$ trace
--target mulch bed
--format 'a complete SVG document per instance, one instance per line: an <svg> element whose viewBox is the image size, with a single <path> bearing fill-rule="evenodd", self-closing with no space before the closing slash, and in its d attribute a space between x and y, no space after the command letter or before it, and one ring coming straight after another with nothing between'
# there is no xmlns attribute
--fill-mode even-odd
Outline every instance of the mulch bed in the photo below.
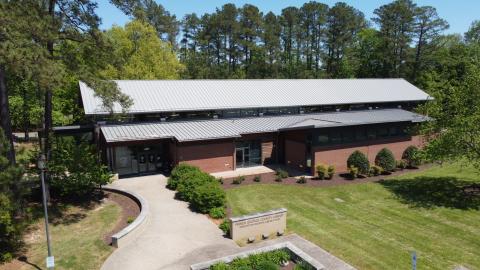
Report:
<svg viewBox="0 0 480 270"><path fill-rule="evenodd" d="M284 179L280 182L275 181L276 177L274 172L261 174L257 174L261 177L261 182L254 182L253 180L256 175L245 176L245 180L240 184L233 184L232 181L236 178L227 178L223 179L222 188L227 189L234 188L246 185L257 184L275 184L307 186L315 186L322 187L343 185L350 184L354 184L370 182L375 182L396 176L411 172L424 170L432 165L427 164L415 169L410 169L398 170L388 175L382 175L363 178L359 178L352 180L345 176L345 174L335 174L332 179L328 180L320 180L315 178L307 179L307 182L303 184L297 183L297 178L293 177L289 177Z"/></svg>
<svg viewBox="0 0 480 270"><path fill-rule="evenodd" d="M114 229L103 237L104 242L109 245L111 244L111 236L117 233L127 226L129 225L128 220L130 219L134 220L140 213L140 208L137 203L130 198L126 196L117 193L104 191L105 199L112 201L118 205L119 205L122 210L120 219L117 223Z"/></svg>

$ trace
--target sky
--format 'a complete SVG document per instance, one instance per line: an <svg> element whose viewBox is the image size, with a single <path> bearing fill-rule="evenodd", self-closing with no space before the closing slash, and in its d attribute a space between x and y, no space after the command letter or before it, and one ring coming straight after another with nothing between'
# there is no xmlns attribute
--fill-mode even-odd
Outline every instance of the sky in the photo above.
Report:
<svg viewBox="0 0 480 270"><path fill-rule="evenodd" d="M233 3L237 6L242 6L247 3L257 6L260 10L264 12L272 11L276 14L280 14L281 10L288 6L294 6L299 7L304 3L310 1L292 0L225 0L157 0L157 2L164 6L170 13L176 15L180 20L186 14L195 12L198 15L214 12L216 8L228 3ZM413 0L417 5L422 6L427 5L436 7L440 17L445 18L451 27L445 33L463 33L467 31L471 23L475 20L480 20L480 0ZM97 14L102 18L101 29L108 29L114 24L122 26L130 19L108 1L110 0L97 0L98 4ZM390 0L342 0L363 12L368 19L372 19L374 10L384 4L391 2ZM339 1L331 0L317 0L317 2L321 2L332 6Z"/></svg>

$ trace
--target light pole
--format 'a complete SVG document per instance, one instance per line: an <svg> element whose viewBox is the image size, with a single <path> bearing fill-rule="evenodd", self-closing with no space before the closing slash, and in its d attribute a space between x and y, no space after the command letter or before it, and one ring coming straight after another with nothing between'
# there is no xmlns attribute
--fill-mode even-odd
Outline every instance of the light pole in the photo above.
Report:
<svg viewBox="0 0 480 270"><path fill-rule="evenodd" d="M46 259L46 263L47 269L53 269L54 267L54 257L53 257L51 252L50 237L49 232L48 217L47 202L46 195L45 176L44 178L46 163L46 159L44 154L42 153L38 161L38 168L40 169L41 179L42 192L43 202L45 221L46 236L47 242L48 256Z"/></svg>

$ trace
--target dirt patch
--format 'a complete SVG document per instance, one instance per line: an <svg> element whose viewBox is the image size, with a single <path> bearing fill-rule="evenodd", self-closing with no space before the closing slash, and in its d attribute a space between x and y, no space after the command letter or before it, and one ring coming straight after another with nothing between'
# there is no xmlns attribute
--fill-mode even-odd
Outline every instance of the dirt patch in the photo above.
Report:
<svg viewBox="0 0 480 270"><path fill-rule="evenodd" d="M126 196L117 193L111 192L105 192L105 200L109 200L119 205L122 210L121 217L117 223L114 229L103 237L104 242L109 245L111 244L111 236L122 230L124 228L129 225L129 221L133 221L140 213L140 208L136 202L130 198Z"/></svg>
<svg viewBox="0 0 480 270"><path fill-rule="evenodd" d="M332 179L328 180L320 180L315 178L307 179L306 183L303 184L297 183L298 177L289 177L284 179L280 182L276 182L276 176L274 172L245 176L245 180L240 184L234 184L232 183L235 178L227 178L223 179L222 188L227 189L234 188L246 185L257 184L279 184L288 185L311 186L315 186L322 187L343 185L350 184L354 184L370 182L375 182L397 176L407 173L416 171L420 171L425 169L431 167L431 165L427 164L420 167L421 168L411 169L398 170L388 175L382 175L362 178L358 178L353 180L347 178L343 173L339 174L335 174ZM255 182L254 179L256 175L261 177L261 182Z"/></svg>

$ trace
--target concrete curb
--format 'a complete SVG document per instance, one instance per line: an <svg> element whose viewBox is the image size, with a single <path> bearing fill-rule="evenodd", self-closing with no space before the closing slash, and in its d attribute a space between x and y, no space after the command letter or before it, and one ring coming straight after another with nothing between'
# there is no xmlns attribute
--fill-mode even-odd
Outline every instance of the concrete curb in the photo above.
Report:
<svg viewBox="0 0 480 270"><path fill-rule="evenodd" d="M102 190L121 194L130 198L138 204L140 208L140 213L136 219L126 227L119 232L115 234L111 237L112 245L117 248L124 245L129 240L133 238L139 230L140 226L146 223L147 218L147 214L149 211L149 206L146 200L141 196L133 192L124 190L120 188L114 187L102 187Z"/></svg>
<svg viewBox="0 0 480 270"><path fill-rule="evenodd" d="M294 258L302 260L306 262L310 265L312 269L319 270L323 270L325 269L324 265L319 262L306 253L304 251L288 241L287 242L283 242L242 252L220 258L199 263L190 266L190 270L204 270L208 269L213 265L220 262L231 263L234 259L239 258L245 258L253 254L257 254L277 250L285 249L291 253Z"/></svg>

